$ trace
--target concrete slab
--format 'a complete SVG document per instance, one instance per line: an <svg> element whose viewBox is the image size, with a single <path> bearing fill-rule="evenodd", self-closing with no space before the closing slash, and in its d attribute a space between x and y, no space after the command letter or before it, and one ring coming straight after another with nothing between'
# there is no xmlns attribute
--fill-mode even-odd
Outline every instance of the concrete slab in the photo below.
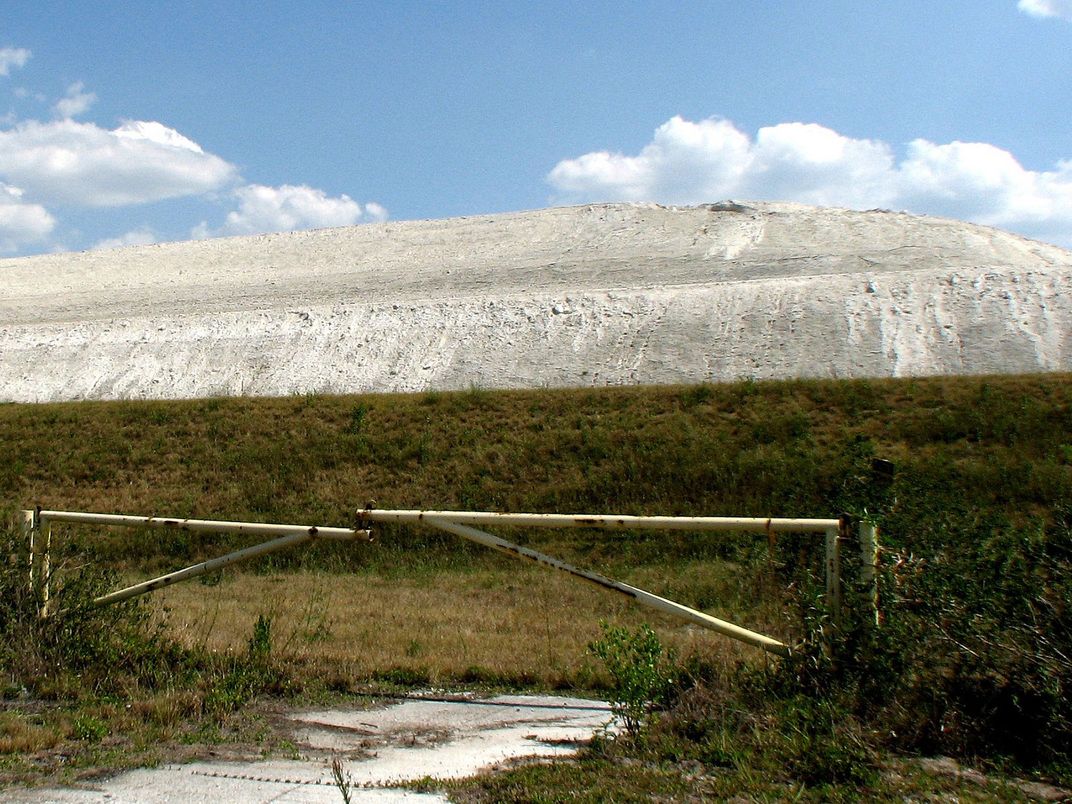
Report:
<svg viewBox="0 0 1072 804"><path fill-rule="evenodd" d="M490 698L431 696L406 699L382 709L338 709L299 711L288 714L288 730L301 755L295 759L270 759L253 762L201 762L132 771L76 788L24 789L4 791L4 801L68 804L186 802L236 802L240 804L270 802L338 802L342 798L332 778L331 760L338 758L357 802L446 802L446 796L390 788L395 784L414 780L464 778L501 764L528 758L558 758L571 756L600 729L613 728L611 707L605 702L558 696L501 696Z"/></svg>

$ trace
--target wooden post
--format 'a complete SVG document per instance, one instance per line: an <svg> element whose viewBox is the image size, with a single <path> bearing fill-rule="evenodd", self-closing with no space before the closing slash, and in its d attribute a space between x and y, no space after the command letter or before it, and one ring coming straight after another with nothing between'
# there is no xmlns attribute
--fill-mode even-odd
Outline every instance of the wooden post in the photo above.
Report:
<svg viewBox="0 0 1072 804"><path fill-rule="evenodd" d="M29 551L29 591L38 609L39 616L43 617L47 616L50 591L51 564L50 559L51 535L51 527L43 528L44 520L39 506L33 510L23 510L22 531L27 539Z"/></svg>
<svg viewBox="0 0 1072 804"><path fill-rule="evenodd" d="M848 569L845 575L851 597L852 617L852 627L865 629L879 625L881 621L879 605L879 545L878 528L874 523L857 519L846 514L841 517L840 534L845 550L842 556Z"/></svg>

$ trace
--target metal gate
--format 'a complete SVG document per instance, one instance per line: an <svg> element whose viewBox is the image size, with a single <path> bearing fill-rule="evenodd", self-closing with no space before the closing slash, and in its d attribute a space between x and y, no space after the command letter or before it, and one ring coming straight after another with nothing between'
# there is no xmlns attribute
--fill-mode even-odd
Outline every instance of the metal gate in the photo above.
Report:
<svg viewBox="0 0 1072 804"><path fill-rule="evenodd" d="M841 544L858 540L860 553L860 580L867 592L868 602L877 617L877 592L875 572L878 554L877 528L863 521L855 530L848 519L640 516L589 514L555 514L376 509L369 507L358 512L355 528L243 522L93 513L36 509L23 511L23 528L29 543L29 582L44 617L50 613L51 549L51 523L64 523L177 529L194 532L229 533L275 537L269 541L220 556L96 598L94 604L109 605L226 567L237 562L322 539L371 541L372 523L392 523L430 526L518 558L540 563L634 599L638 603L780 656L788 656L792 648L780 641L636 587L572 565L532 549L505 540L481 529L498 525L546 528L586 528L616 530L669 530L711 532L755 532L772 538L779 533L803 533L823 536L826 603L835 623L841 616Z"/></svg>

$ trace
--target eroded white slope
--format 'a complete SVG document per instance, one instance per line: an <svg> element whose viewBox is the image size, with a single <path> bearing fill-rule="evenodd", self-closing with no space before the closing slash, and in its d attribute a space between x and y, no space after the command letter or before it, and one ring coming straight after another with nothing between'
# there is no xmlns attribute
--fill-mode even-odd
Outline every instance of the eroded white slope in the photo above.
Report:
<svg viewBox="0 0 1072 804"><path fill-rule="evenodd" d="M238 394L273 395L306 392L410 391L432 388L563 386L814 376L839 377L1072 370L1072 306L1065 291L1072 272L1072 254L1058 248L970 224L881 212L862 213L782 204L726 205L682 209L626 205L598 205L476 218L389 224L0 261L0 398L21 401L97 398L167 398Z"/></svg>

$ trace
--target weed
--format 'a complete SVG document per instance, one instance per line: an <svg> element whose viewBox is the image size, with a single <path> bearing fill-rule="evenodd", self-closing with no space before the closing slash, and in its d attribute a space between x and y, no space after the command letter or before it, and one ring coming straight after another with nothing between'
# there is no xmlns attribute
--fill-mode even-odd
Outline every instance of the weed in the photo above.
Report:
<svg viewBox="0 0 1072 804"><path fill-rule="evenodd" d="M645 623L632 634L623 628L611 626L604 621L600 623L604 635L589 645L589 651L602 660L612 680L609 697L614 711L631 737L637 737L645 726L648 716L654 708L665 703L674 679L674 658L671 652L666 652L654 631Z"/></svg>
<svg viewBox="0 0 1072 804"><path fill-rule="evenodd" d="M416 666L411 667L398 666L374 672L373 676L376 680L404 687L416 687L428 685L432 679L432 675L428 667Z"/></svg>
<svg viewBox="0 0 1072 804"><path fill-rule="evenodd" d="M680 397L682 406L687 409L701 405L708 402L715 394L714 390L709 384L699 384L701 385L691 386L683 390Z"/></svg>
<svg viewBox="0 0 1072 804"><path fill-rule="evenodd" d="M83 714L78 716L74 719L73 727L74 735L77 739L92 742L100 742L108 733L109 729L106 723L97 718L90 715Z"/></svg>
<svg viewBox="0 0 1072 804"><path fill-rule="evenodd" d="M337 756L333 756L331 762L331 769L333 782L335 786L339 791L344 804L350 804L352 800L352 792L353 784L352 779L349 773L345 773L341 763Z"/></svg>
<svg viewBox="0 0 1072 804"><path fill-rule="evenodd" d="M261 614L257 619L247 646L247 651L251 662L258 665L265 666L270 662L272 645L271 636L272 617Z"/></svg>
<svg viewBox="0 0 1072 804"><path fill-rule="evenodd" d="M362 435L369 412L368 404L363 403L359 403L350 410L348 423L345 431L351 435Z"/></svg>

